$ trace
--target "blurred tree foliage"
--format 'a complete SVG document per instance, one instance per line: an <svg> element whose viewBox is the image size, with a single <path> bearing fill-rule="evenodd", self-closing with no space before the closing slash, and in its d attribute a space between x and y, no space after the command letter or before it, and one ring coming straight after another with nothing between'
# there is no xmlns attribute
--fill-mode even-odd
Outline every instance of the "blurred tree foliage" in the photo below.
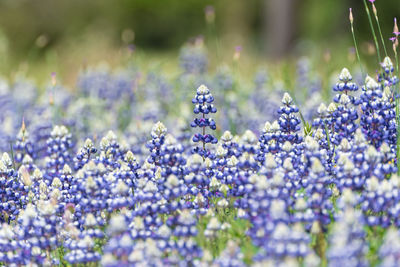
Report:
<svg viewBox="0 0 400 267"><path fill-rule="evenodd" d="M363 2L363 0L302 0L299 12L299 18L301 25L299 33L299 37L317 40L326 40L329 42L339 37L350 36L350 26L348 18L350 6L353 10L353 14L355 18L355 29L362 38L368 38L371 36L368 21ZM394 17L400 17L400 2L397 0L378 0L374 3L377 8L383 33L388 39L392 32L393 28L393 21ZM371 4L367 1L369 7Z"/></svg>
<svg viewBox="0 0 400 267"><path fill-rule="evenodd" d="M189 38L201 34L206 34L206 25L204 17L204 8L208 5L214 5L216 12L216 33L221 36L230 36L229 40L234 40L239 36L243 40L256 40L260 49L264 44L265 38L261 38L265 33L265 17L267 13L265 6L267 0L112 0L39 0L1 0L0 5L0 31L5 34L0 34L0 39L7 39L10 52L20 55L24 55L34 47L50 48L66 40L70 40L91 32L96 32L108 37L115 45L121 45L125 42L132 42L134 32L134 42L137 46L153 49L175 49ZM361 0L302 0L296 5L294 31L296 39L310 39L317 42L327 43L340 37L350 41L350 33L348 19L348 8L353 7L357 34L363 38L369 39L369 26ZM376 4L385 37L389 37L393 27L393 17L400 16L400 5L398 0L377 0ZM127 34L125 39L120 37L125 30Z"/></svg>

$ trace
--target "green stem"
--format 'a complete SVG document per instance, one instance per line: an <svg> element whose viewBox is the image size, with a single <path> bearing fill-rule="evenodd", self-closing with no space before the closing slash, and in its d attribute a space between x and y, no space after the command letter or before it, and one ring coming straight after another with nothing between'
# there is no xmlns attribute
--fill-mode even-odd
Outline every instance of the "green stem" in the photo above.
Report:
<svg viewBox="0 0 400 267"><path fill-rule="evenodd" d="M14 158L13 145L11 141L10 142L10 151L11 155L12 163L14 170L16 170L15 160Z"/></svg>
<svg viewBox="0 0 400 267"><path fill-rule="evenodd" d="M216 27L215 22L209 22L211 23L207 23L207 29L210 42L212 42L213 40L215 47L215 56L216 62L219 62L220 58L220 44L217 32L217 28Z"/></svg>
<svg viewBox="0 0 400 267"><path fill-rule="evenodd" d="M380 36L382 44L384 49L385 54L386 58L388 55L385 44L384 39L382 34L379 20L377 15L375 15L375 18L377 23L378 29Z"/></svg>
<svg viewBox="0 0 400 267"><path fill-rule="evenodd" d="M353 40L355 48L357 59L359 63L361 72L364 78L365 74L364 69L363 69L361 61L359 52L357 42L355 36L353 25L352 21L351 24L351 28Z"/></svg>
<svg viewBox="0 0 400 267"><path fill-rule="evenodd" d="M370 26L373 36L377 52L379 63L381 63L382 62L380 52L379 44L377 40L376 34L374 29L371 17L369 9L367 5L366 0L363 0L364 4L368 18Z"/></svg>
<svg viewBox="0 0 400 267"><path fill-rule="evenodd" d="M329 131L327 126L325 122L324 121L324 126L327 140L328 148L330 151L331 144L330 140Z"/></svg>

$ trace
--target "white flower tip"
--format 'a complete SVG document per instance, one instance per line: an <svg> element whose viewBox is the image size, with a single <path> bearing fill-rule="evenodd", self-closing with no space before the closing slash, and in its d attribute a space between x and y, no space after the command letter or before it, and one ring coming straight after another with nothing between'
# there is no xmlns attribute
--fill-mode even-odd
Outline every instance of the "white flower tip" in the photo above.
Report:
<svg viewBox="0 0 400 267"><path fill-rule="evenodd" d="M233 136L230 131L225 131L221 137L221 140L225 142L228 142L232 140L233 138Z"/></svg>
<svg viewBox="0 0 400 267"><path fill-rule="evenodd" d="M152 136L155 137L161 137L161 136L166 134L167 130L167 129L163 123L159 121L153 126L151 133Z"/></svg>
<svg viewBox="0 0 400 267"><path fill-rule="evenodd" d="M323 115L324 114L326 113L327 109L326 105L323 103L321 103L318 108L317 111L318 113Z"/></svg>
<svg viewBox="0 0 400 267"><path fill-rule="evenodd" d="M284 95L282 99L282 103L286 105L292 104L291 103L293 100L289 94L288 93L284 93Z"/></svg>
<svg viewBox="0 0 400 267"><path fill-rule="evenodd" d="M390 58L389 57L385 57L381 65L382 65L383 68L386 68L390 70L393 68L393 64Z"/></svg>
<svg viewBox="0 0 400 267"><path fill-rule="evenodd" d="M87 138L84 143L84 147L88 149L88 148L92 148L93 146L93 141L89 138Z"/></svg>
<svg viewBox="0 0 400 267"><path fill-rule="evenodd" d="M335 102L334 104L333 102L329 104L328 109L327 109L329 113L334 113L332 112L336 111L337 107L336 108Z"/></svg>
<svg viewBox="0 0 400 267"><path fill-rule="evenodd" d="M342 82L347 82L352 80L352 77L349 70L347 68L343 68L340 74L339 75L339 80L344 81Z"/></svg>
<svg viewBox="0 0 400 267"><path fill-rule="evenodd" d="M372 78L373 77L367 76L365 80L365 85L367 90L375 90L375 89L379 88L379 84Z"/></svg>
<svg viewBox="0 0 400 267"><path fill-rule="evenodd" d="M204 95L209 94L209 90L208 87L203 84L201 85L197 88L197 94L202 95Z"/></svg>

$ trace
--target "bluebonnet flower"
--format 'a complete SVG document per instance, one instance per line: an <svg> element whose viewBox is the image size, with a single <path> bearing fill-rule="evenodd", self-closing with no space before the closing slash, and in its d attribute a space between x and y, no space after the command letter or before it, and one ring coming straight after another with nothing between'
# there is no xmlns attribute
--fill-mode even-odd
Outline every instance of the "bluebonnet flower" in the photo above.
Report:
<svg viewBox="0 0 400 267"><path fill-rule="evenodd" d="M283 178L286 184L286 188L290 191L290 195L294 195L297 190L300 190L301 186L301 177L302 179L301 172L302 172L300 168L298 168L298 163L297 165L298 158L294 157L288 157L283 159L280 163L282 167L281 171L282 175Z"/></svg>
<svg viewBox="0 0 400 267"><path fill-rule="evenodd" d="M319 133L314 135L314 137L310 136L306 136L304 142L304 146L303 155L298 156L304 158L297 164L301 164L300 168L301 172L300 176L307 177L312 166L313 162L315 158L319 160L325 169L328 175L330 172L330 165L328 161L329 159L329 151L321 146L318 141Z"/></svg>
<svg viewBox="0 0 400 267"><path fill-rule="evenodd" d="M131 221L129 227L130 231L130 235L133 240L144 240L152 238L157 239L162 239L164 233L162 228L163 224L162 220L156 216L150 215L145 216L136 216L129 220ZM163 237L168 238L169 237Z"/></svg>
<svg viewBox="0 0 400 267"><path fill-rule="evenodd" d="M125 155L124 160L127 164L128 167L130 171L135 172L140 168L140 165L137 160L134 156L134 154L130 151L128 151ZM135 176L137 176L137 173L135 173Z"/></svg>
<svg viewBox="0 0 400 267"><path fill-rule="evenodd" d="M20 75L12 86L12 90L11 90L15 103L20 111L26 109L23 107L26 107L30 105L30 103L34 103L38 96L38 91L33 81L28 79L27 78Z"/></svg>
<svg viewBox="0 0 400 267"><path fill-rule="evenodd" d="M330 150L329 145L331 139L332 141L333 135L333 122L332 115L336 110L336 105L332 102L328 107L323 103L321 103L318 108L317 111L317 116L313 121L312 126L317 129L314 133L314 136L318 141L322 148L324 148L328 150Z"/></svg>
<svg viewBox="0 0 400 267"><path fill-rule="evenodd" d="M84 226L84 230L80 232L82 236L88 236L92 238L103 238L105 235L102 230L101 228L105 225L105 221L101 216L95 217L92 213L88 213L85 218Z"/></svg>
<svg viewBox="0 0 400 267"><path fill-rule="evenodd" d="M58 246L57 234L58 230L57 227L59 223L59 218L55 214L55 205L49 201L40 201L37 206L37 208L30 204L27 206L21 215L18 220L22 228L17 235L19 240L25 240L27 246L24 252L24 258L33 263L41 265L42 264L58 264L58 260L55 258L51 258L46 252L50 251Z"/></svg>
<svg viewBox="0 0 400 267"><path fill-rule="evenodd" d="M47 148L46 167L47 171L45 176L48 183L52 183L52 178L58 176L60 172L65 164L69 164L71 160L70 150L73 146L72 137L68 130L65 126L55 126L52 131L50 137L47 142Z"/></svg>
<svg viewBox="0 0 400 267"><path fill-rule="evenodd" d="M40 169L36 168L31 174L25 170L24 169L21 173L22 182L24 182L29 191L28 195L29 199L30 202L31 200L34 204L40 198L41 198L41 190L43 190L43 187L46 186L46 190L47 190L47 186L44 182L43 174L40 170ZM42 198L43 199L46 197L44 196ZM23 173L24 171L25 173L24 175Z"/></svg>
<svg viewBox="0 0 400 267"><path fill-rule="evenodd" d="M3 223L5 221L7 222L15 220L20 210L27 204L28 200L28 194L30 182L29 183L29 178L26 180L20 178L24 178L20 174L12 168L12 161L7 153L3 153L2 157L0 161L0 195L2 202L0 206L1 215L0 219ZM25 177L30 175L26 170ZM23 182L26 181L26 184Z"/></svg>
<svg viewBox="0 0 400 267"><path fill-rule="evenodd" d="M156 180L148 180L145 178L140 178L137 183L137 187L134 192L135 198L136 204L137 202L138 207L135 211L136 215L144 216L146 215L150 216L154 216L158 214L162 209L161 201L165 200L161 194Z"/></svg>
<svg viewBox="0 0 400 267"><path fill-rule="evenodd" d="M383 71L384 72L379 73L378 80L379 84L383 82L383 86L385 87L387 86L391 87L399 83L399 79L394 73L394 66L390 58L386 56L381 64L381 67Z"/></svg>
<svg viewBox="0 0 400 267"><path fill-rule="evenodd" d="M139 176L139 172L140 166L136 158L131 151L125 153L123 160L119 160L119 168L114 169L113 171L108 174L107 179L111 187L117 186L117 184L121 181L129 188L133 191L135 185ZM121 188L116 191L121 193Z"/></svg>
<svg viewBox="0 0 400 267"><path fill-rule="evenodd" d="M355 122L358 118L357 112L355 108L350 107L351 103L350 97L343 93L340 97L339 103L335 110L332 114L332 127L334 128L334 132L332 140L332 144L339 145L341 140L345 138L351 139L353 134L357 130L357 125Z"/></svg>
<svg viewBox="0 0 400 267"><path fill-rule="evenodd" d="M310 61L307 57L302 57L297 61L296 68L296 86L298 88L295 92L295 97L299 103L303 108L303 115L306 120L311 120L313 115L313 110L318 106L321 100L320 91L322 87L321 83L323 83L317 73L313 72Z"/></svg>
<svg viewBox="0 0 400 267"><path fill-rule="evenodd" d="M296 90L296 99L298 99L302 102L304 101L306 96L304 94L305 93L310 89L310 85L311 83L310 78L312 78L311 64L310 59L306 57L303 57L296 61L296 83L300 90ZM301 96L300 93L303 93Z"/></svg>
<svg viewBox="0 0 400 267"><path fill-rule="evenodd" d="M184 74L204 74L207 70L208 64L208 60L203 42L202 37L197 37L193 44L188 44L181 49L179 60L180 60L180 65L184 72Z"/></svg>
<svg viewBox="0 0 400 267"><path fill-rule="evenodd" d="M286 173L286 177L290 183L294 183L298 184L298 181L304 172L304 158L302 157L304 154L304 143L296 144L292 144L288 141L285 141L281 146L281 151L275 154L275 159L278 164L284 168Z"/></svg>
<svg viewBox="0 0 400 267"><path fill-rule="evenodd" d="M272 120L277 119L277 115L276 111L279 107L279 98L277 95L275 90L271 92L271 91L267 84L271 79L269 73L265 70L258 70L254 78L254 82L255 86L254 92L250 96L251 101L253 102L257 110L264 115L269 116L268 120Z"/></svg>
<svg viewBox="0 0 400 267"><path fill-rule="evenodd" d="M78 152L76 156L73 160L74 160L74 169L77 170L81 169L86 163L90 160L91 156L97 152L97 149L95 148L92 140L88 138L89 139L86 139L83 146Z"/></svg>
<svg viewBox="0 0 400 267"><path fill-rule="evenodd" d="M25 158L23 158L21 163L22 163L20 167L22 167L26 168L26 169L29 173L33 172L36 168L36 165L35 165L33 160L28 154L23 157Z"/></svg>
<svg viewBox="0 0 400 267"><path fill-rule="evenodd" d="M382 267L394 267L399 265L400 263L400 257L399 253L400 249L400 234L398 229L391 227L387 231L383 240L383 244L381 246L379 250L379 256L382 261L379 266Z"/></svg>
<svg viewBox="0 0 400 267"><path fill-rule="evenodd" d="M197 235L197 230L196 225L197 221L195 217L189 210L185 209L180 212L178 216L167 222L172 229L173 236L178 238L175 245L175 248L184 259L188 263L193 262L194 259L202 255L202 251L200 247L194 242L193 237Z"/></svg>
<svg viewBox="0 0 400 267"><path fill-rule="evenodd" d="M224 67L219 68L216 73L214 77L214 87L216 94L216 98L219 104L220 102L222 107L223 105L224 107L226 98L225 97L226 94L233 89L234 85L234 77L231 72L229 68L226 66L222 66Z"/></svg>
<svg viewBox="0 0 400 267"><path fill-rule="evenodd" d="M250 173L258 169L258 163L256 160L256 156L258 152L258 141L256 136L252 131L248 130L246 130L242 137L241 136L240 142L238 145L238 149L242 155L238 158L239 162L238 167L242 170L250 172Z"/></svg>
<svg viewBox="0 0 400 267"><path fill-rule="evenodd" d="M305 232L303 228L300 224L296 224L292 227L290 227L284 223L280 222L275 227L270 236L266 239L261 251L256 255L255 260L258 261L262 260L266 258L271 260L279 264L285 260L291 259L304 258L308 254L310 250L308 245L310 238Z"/></svg>
<svg viewBox="0 0 400 267"><path fill-rule="evenodd" d="M302 106L302 114L305 121L312 121L315 117L315 110L317 110L323 100L323 98L320 91L322 87L321 85L317 85L319 86L313 90L320 90L318 91L312 92L307 98L305 102Z"/></svg>
<svg viewBox="0 0 400 267"><path fill-rule="evenodd" d="M144 93L147 94L146 98L149 99L157 99L160 101L160 105L162 106L167 105L166 100L170 98L172 93L171 91L172 87L162 75L157 72L158 73L152 72L150 72L147 76L144 84L145 88Z"/></svg>
<svg viewBox="0 0 400 267"><path fill-rule="evenodd" d="M377 166L378 172L380 173L379 177L382 178L383 176L386 177L393 174L397 172L397 167L395 163L396 156L391 147L385 142L383 142L379 148L379 151L381 155L380 160L380 161Z"/></svg>
<svg viewBox="0 0 400 267"><path fill-rule="evenodd" d="M269 153L265 154L265 159L264 163L259 170L260 174L264 175L268 178L266 179L271 179L274 175L276 170L278 167L278 165L273 154L272 153Z"/></svg>
<svg viewBox="0 0 400 267"><path fill-rule="evenodd" d="M117 140L117 137L113 131L108 131L108 133L101 139L100 144L100 154L96 159L97 162L101 162L104 166L109 167L112 169L118 167L119 167L119 165L118 160L122 158L124 154Z"/></svg>
<svg viewBox="0 0 400 267"><path fill-rule="evenodd" d="M272 123L266 122L263 130L263 134L261 135L259 140L260 146L259 152L257 158L262 164L264 160L263 154L269 152L275 154L281 151L283 143L287 141L294 145L300 144L303 140L303 137L298 133L300 130L300 120L296 114L300 110L293 104L293 100L288 93L285 93L282 99L283 106L279 107L278 114L280 115L279 120Z"/></svg>
<svg viewBox="0 0 400 267"><path fill-rule="evenodd" d="M125 207L130 207L134 205L134 199L132 193L132 191L122 179L116 179L116 180L112 182L109 186L109 190L111 191L111 194L107 200L107 206L109 211L111 212L114 210L121 209Z"/></svg>
<svg viewBox="0 0 400 267"><path fill-rule="evenodd" d="M184 155L184 147L180 144L177 141L172 135L167 135L166 137L160 153L162 155L160 159L160 164L163 168L163 176L168 176L169 174L180 175L186 174L184 167L186 164L186 159Z"/></svg>
<svg viewBox="0 0 400 267"><path fill-rule="evenodd" d="M215 152L215 156L214 163L217 170L216 173L216 177L220 180L222 180L224 176L224 169L227 164L227 160L228 161L230 157L228 157L228 150L224 148L222 144L219 144Z"/></svg>
<svg viewBox="0 0 400 267"><path fill-rule="evenodd" d="M344 68L339 75L339 80L333 88L334 91L339 92L333 99L336 104L331 103L327 109L322 105L319 107L318 112L322 116L319 120L315 120L313 124L325 130L327 129L331 131L324 134L329 134L330 141L335 145L339 145L342 139L345 138L351 140L353 134L358 126L355 122L358 119L358 115L355 106L360 101L350 94L357 91L359 87L351 80L353 79L348 69Z"/></svg>
<svg viewBox="0 0 400 267"><path fill-rule="evenodd" d="M217 109L213 105L212 103L214 99L209 90L205 85L202 85L197 88L196 95L192 100L192 103L195 104L194 113L203 115L199 118L195 118L191 125L193 127L198 127L202 129L202 133L198 133L193 136L192 140L196 143L201 142L203 147L194 147L193 152L198 154L203 157L210 157L210 151L206 149L206 144L215 144L218 142L217 138L210 134L206 134L206 127L208 127L212 130L216 130L216 124L212 118L207 118L206 115L210 113L216 113Z"/></svg>
<svg viewBox="0 0 400 267"><path fill-rule="evenodd" d="M80 73L78 78L77 87L81 89L83 93L87 96L96 98L103 99L110 101L126 98L132 102L134 99L134 92L130 89L132 89L132 75L126 72L112 73L106 68L100 68L96 69L89 69L85 71Z"/></svg>
<svg viewBox="0 0 400 267"><path fill-rule="evenodd" d="M216 238L217 234L217 232L221 230L221 224L217 218L213 217L214 218L211 218L207 225L206 230L205 228L204 235L208 238Z"/></svg>
<svg viewBox="0 0 400 267"><path fill-rule="evenodd" d="M257 160L263 163L265 159L263 154L269 153L267 152L274 154L278 153L279 150L280 152L280 127L277 121L275 121L271 124L270 122L266 122L263 129L262 134L259 139L259 143L260 147L259 149L259 153L257 156Z"/></svg>
<svg viewBox="0 0 400 267"><path fill-rule="evenodd" d="M164 198L167 200L168 212L172 213L174 211L183 206L184 206L183 202L185 201L179 199L182 198L187 194L188 189L183 179L179 179L178 177L173 174L169 176L168 177L164 184L165 188L163 194Z"/></svg>
<svg viewBox="0 0 400 267"><path fill-rule="evenodd" d="M104 253L102 257L101 264L105 266L118 266L132 264L131 260L129 258L134 248L133 244L133 240L129 233L128 222L126 216L119 214L114 214L111 218L107 229L107 233L110 238L104 248Z"/></svg>
<svg viewBox="0 0 400 267"><path fill-rule="evenodd" d="M214 170L212 168L213 163L208 157L203 163L203 159L199 154L194 154L188 159L186 168L188 173L184 177L184 181L188 188L188 193L196 198L194 200L191 204L195 211L201 213L205 213L207 208L209 207L210 183L211 178L214 174Z"/></svg>
<svg viewBox="0 0 400 267"><path fill-rule="evenodd" d="M336 177L335 182L336 186L341 190L345 188L350 188L354 190L359 190L363 188L365 181L365 172L363 172L363 164L365 148L365 139L361 131L357 131L354 138L354 142L350 143L347 139L343 139L337 149L334 169L335 177Z"/></svg>
<svg viewBox="0 0 400 267"><path fill-rule="evenodd" d="M391 225L394 221L392 220L398 221L398 215L399 213L395 207L399 200L399 190L398 185L393 183L393 181L389 180L384 180L380 181L375 177L370 177L366 182L365 189L362 193L360 199L360 203L361 209L364 214L366 223L371 226L376 226L387 227Z"/></svg>
<svg viewBox="0 0 400 267"><path fill-rule="evenodd" d="M73 264L80 264L85 263L96 262L100 261L101 257L99 253L94 251L95 242L93 238L88 235L82 235L76 239L69 239L64 243L64 247L70 251L65 254L64 258L68 263Z"/></svg>
<svg viewBox="0 0 400 267"><path fill-rule="evenodd" d="M360 212L352 208L346 208L342 215L334 225L329 240L330 245L327 252L328 266L348 266L346 265L355 266L368 266L368 263L365 257L368 249L365 239L365 233L363 229L363 221Z"/></svg>
<svg viewBox="0 0 400 267"><path fill-rule="evenodd" d="M25 246L23 242L19 242L17 238L16 229L12 226L6 223L3 223L0 228L0 261L7 265L21 265L26 264L26 260L22 257Z"/></svg>
<svg viewBox="0 0 400 267"><path fill-rule="evenodd" d="M177 124L178 126L179 132L177 136L177 139L181 144L185 148L189 146L190 138L191 140L191 135L190 130L191 132L190 122L189 124L190 119L186 118L184 119L179 119Z"/></svg>
<svg viewBox="0 0 400 267"><path fill-rule="evenodd" d="M113 252L106 252L103 256L101 262L102 266L113 267L122 266L126 265L139 266L161 266L164 262L161 260L162 252L157 246L157 244L154 240L148 239L145 241L141 241L133 245L131 241L128 238L128 236L125 236L124 240L118 241L123 245L131 248L130 254L126 256L122 257L118 256ZM119 246L120 244L115 243Z"/></svg>
<svg viewBox="0 0 400 267"><path fill-rule="evenodd" d="M343 93L347 96L350 92L354 92L358 90L358 87L356 83L352 82L353 78L348 69L344 67L339 75L339 80L332 89L337 92ZM341 94L335 96L335 102L340 102L340 100Z"/></svg>
<svg viewBox="0 0 400 267"><path fill-rule="evenodd" d="M38 157L42 157L47 155L47 142L51 137L51 133L53 129L51 108L50 110L47 104L47 107L39 107L34 110L30 116L28 122L30 130L30 139L34 144L34 154Z"/></svg>
<svg viewBox="0 0 400 267"><path fill-rule="evenodd" d="M377 150L374 146L368 144L365 137L361 131L362 130L357 130L354 136L354 140L350 143L347 139L343 139L337 150L335 159L336 165L334 168L334 172L336 177L335 181L337 186L341 190L344 188L351 188L354 190L361 190L367 179L373 176L377 177L380 181L390 174L396 172L396 167L394 163L394 155L387 144L383 143L381 147Z"/></svg>
<svg viewBox="0 0 400 267"><path fill-rule="evenodd" d="M158 228L156 232L154 232L153 237L156 240L158 248L165 253L170 253L176 251L175 248L175 244L174 240L171 239L172 233L171 229L165 224L163 224Z"/></svg>
<svg viewBox="0 0 400 267"><path fill-rule="evenodd" d="M157 169L155 168L157 167L153 164L148 162L148 160L145 160L145 161L140 167L137 171L138 177L139 178L135 181L138 182L141 180L145 181L146 182L149 180L155 180L152 178L157 178L159 177L155 177L156 169L157 171L159 168L160 172L161 170L158 166Z"/></svg>
<svg viewBox="0 0 400 267"><path fill-rule="evenodd" d="M77 174L75 178L79 181L70 189L70 193L72 198L72 201L75 205L75 215L79 221L79 225L82 226L84 222L85 214L92 213L96 215L100 213L104 209L108 208L108 203L104 200L113 196L110 191L109 182L104 177L105 171L105 167L100 162L97 166L93 161L88 162L81 171L81 173Z"/></svg>
<svg viewBox="0 0 400 267"><path fill-rule="evenodd" d="M241 104L236 93L233 91L229 91L225 96L226 102L224 100L226 108L221 110L221 111L217 117L220 122L220 128L228 129L232 131L233 133L242 132L250 127L254 130L254 121L252 120L248 120L246 115L241 112L240 104ZM248 112L257 113L251 109ZM258 124L255 126L258 127Z"/></svg>
<svg viewBox="0 0 400 267"><path fill-rule="evenodd" d="M32 158L34 157L34 147L29 137L29 134L26 128L24 121L23 122L21 128L17 135L16 141L14 145L14 151L15 155L14 156L15 160L17 163L21 163L26 154Z"/></svg>
<svg viewBox="0 0 400 267"><path fill-rule="evenodd" d="M172 83L160 73L144 71L134 64L119 73L107 69L82 72L78 81L82 91L64 94L64 86L56 86L60 97L43 95L33 91L23 95L25 90L34 88L33 84L19 83L16 93L8 90L8 84L0 81L0 102L3 106L0 116L2 148L7 152L12 144L14 158L6 153L0 158L0 222L0 262L6 266L46 265L79 264L114 266L246 266L320 266L322 262L311 249L311 245L332 266L343 265L366 266L367 243L364 228L373 233L388 233L384 240L374 234L371 240L384 242L380 250L372 242L369 256L384 266L396 266L398 233L387 229L400 227L400 179L396 174L396 118L394 88L398 81L390 58L384 58L377 82L368 76L361 91L347 69L343 69L332 91L337 94L329 105L321 104L320 79L305 59L299 62L296 88L307 88L294 93L302 105L302 115L289 94L283 94L282 102L275 98L282 93L283 83L262 72L257 75L253 92L239 94L235 85L247 88L238 77L226 69L219 69L216 75L207 75L207 58L201 39L183 52L181 62L185 69L172 92ZM196 118L191 124L190 103L178 105L179 114L171 112L169 97L185 99L190 91L181 90L203 84L217 89L213 97L206 86L199 86L193 101ZM243 232L257 248L250 264L244 257L248 242L235 243L225 239ZM210 241L220 243L226 241L226 247L211 251L199 247L204 235ZM303 134L300 116L311 120L313 110L317 110L312 129L306 124ZM222 112L215 114L223 127L218 128L209 114L216 113L215 98L222 107ZM22 117L22 110L30 130L28 134L24 125L19 129L15 123ZM325 256L320 251L322 238L328 238L330 245ZM251 104L247 113L242 112L243 97L248 97ZM191 126L201 128L190 142ZM218 135L223 132L217 147L213 131ZM74 142L92 136L75 148ZM310 237L317 237L317 245L310 244ZM161 118L171 131L160 123L152 124ZM66 126L56 126L51 131L54 121ZM267 120L261 132L259 125ZM97 135L106 133L99 141Z"/></svg>
<svg viewBox="0 0 400 267"><path fill-rule="evenodd" d="M214 261L213 263L217 265L217 266L226 267L242 267L246 266L244 262L243 261L244 256L239 247L234 241L230 240L229 240L226 246L226 247L221 253Z"/></svg>
<svg viewBox="0 0 400 267"><path fill-rule="evenodd" d="M241 153L240 152L239 150L238 139L234 137L230 131L225 131L221 137L221 143L223 148L227 150L227 156L229 157L234 155L237 157L239 157Z"/></svg>
<svg viewBox="0 0 400 267"><path fill-rule="evenodd" d="M245 120L249 122L245 123L249 130L258 131L260 126L260 125L266 121L272 121L278 119L278 114L280 95L281 91L270 88L269 82L271 81L270 76L265 70L261 70L256 73L254 80L255 87L249 98L251 105L248 104L247 111Z"/></svg>
<svg viewBox="0 0 400 267"><path fill-rule="evenodd" d="M282 131L282 141L288 141L297 144L301 142L303 138L299 135L300 127L300 120L296 115L299 111L298 106L294 105L293 100L288 93L285 93L282 99L282 105L278 111L279 117L278 121L280 128L281 133Z"/></svg>
<svg viewBox="0 0 400 267"><path fill-rule="evenodd" d="M233 137L228 131L223 134L221 138L222 142L218 147L215 152L214 167L215 171L215 175L211 178L210 185L211 191L213 191L217 197L220 196L230 194L236 195L237 196L244 194L243 187L247 182L247 173L244 171L240 171L239 166L239 161L235 155L239 155L241 154L238 150L236 154L235 151L237 146L238 148L238 144L232 142ZM248 156L242 160L252 160L253 163L255 159L250 159L250 155L247 154Z"/></svg>
<svg viewBox="0 0 400 267"><path fill-rule="evenodd" d="M331 201L332 191L330 187L331 183L330 177L326 175L324 167L318 158L312 158L312 164L311 169L308 176L302 179L301 183L302 183L305 193L308 198L307 201L307 206L311 209L314 216L314 223L318 222L322 230L326 230L326 226L331 223L331 215L334 211L332 202Z"/></svg>
<svg viewBox="0 0 400 267"><path fill-rule="evenodd" d="M226 195L229 188L232 188L229 190L229 194L239 196L243 194L243 190L238 189L246 183L247 177L245 173L240 174L239 167L239 161L234 155L227 160L226 164L220 172L218 172L216 177L211 178L210 186L217 188L222 193L216 196ZM221 180L217 180L217 176L218 178Z"/></svg>
<svg viewBox="0 0 400 267"><path fill-rule="evenodd" d="M157 122L153 127L151 132L152 140L149 141L146 146L147 146L150 151L150 158L149 156L148 161L149 163L153 163L156 165L161 165L160 161L162 156L163 156L162 152L161 147L164 143L165 137L167 130L167 128L161 122Z"/></svg>
<svg viewBox="0 0 400 267"><path fill-rule="evenodd" d="M379 147L383 141L385 141L390 144L394 144L396 139L395 112L393 109L394 103L390 102L391 92L388 90L383 91L378 83L372 78L368 76L365 81L365 86L363 86L363 92L360 97L361 103L362 113L360 121L360 125L369 142L376 147Z"/></svg>
<svg viewBox="0 0 400 267"><path fill-rule="evenodd" d="M290 199L288 196L288 192L284 187L284 183L282 177L276 177L276 189L270 195L267 189L269 188L268 181L264 178L260 177L256 183L256 191L250 194L249 195L248 206L250 221L253 226L250 228L248 233L252 238L255 245L262 246L265 244L265 240L271 235L278 223L282 222L287 224L290 220L288 212L288 203Z"/></svg>

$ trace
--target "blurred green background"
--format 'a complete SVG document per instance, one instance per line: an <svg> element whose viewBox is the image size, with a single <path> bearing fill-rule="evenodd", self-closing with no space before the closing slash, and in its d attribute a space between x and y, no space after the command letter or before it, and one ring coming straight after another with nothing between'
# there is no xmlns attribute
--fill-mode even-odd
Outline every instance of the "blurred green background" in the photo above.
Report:
<svg viewBox="0 0 400 267"><path fill-rule="evenodd" d="M210 53L220 53L219 61L232 57L235 46L241 46L244 54L259 61L309 54L319 57L329 51L347 56L352 43L348 14L349 7L353 8L356 32L363 55L374 54L369 43L372 39L362 0L186 0L39 0L0 0L0 71L5 75L19 71L34 73L42 69L62 72L67 79L75 77L77 69L86 64L93 64L103 60L111 64L118 64L126 54L125 49L133 43L139 53L145 53L151 57L167 60L170 55L177 55L179 48L190 39L200 35L204 36ZM398 0L377 0L376 3L384 36L390 48L388 39L393 29L393 18L400 15L400 4ZM208 23L206 16L207 9Z"/></svg>

